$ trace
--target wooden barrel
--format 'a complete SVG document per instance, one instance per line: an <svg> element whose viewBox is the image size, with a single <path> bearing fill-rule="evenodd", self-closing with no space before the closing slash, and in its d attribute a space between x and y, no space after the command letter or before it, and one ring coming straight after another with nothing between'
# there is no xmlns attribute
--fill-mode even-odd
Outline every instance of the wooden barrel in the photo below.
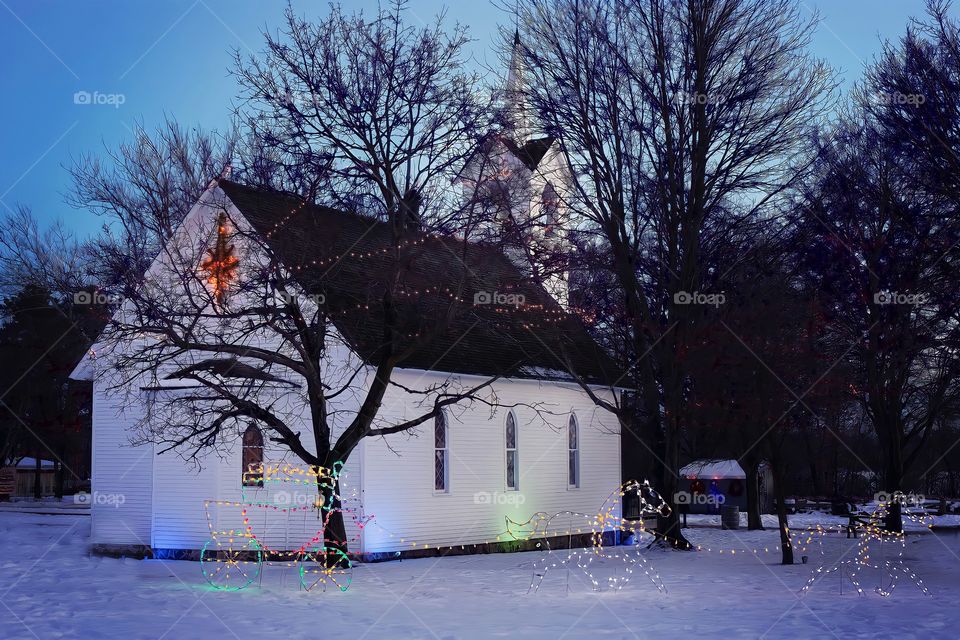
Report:
<svg viewBox="0 0 960 640"><path fill-rule="evenodd" d="M721 508L721 529L739 529L740 521L740 516L739 507L735 505L723 505Z"/></svg>

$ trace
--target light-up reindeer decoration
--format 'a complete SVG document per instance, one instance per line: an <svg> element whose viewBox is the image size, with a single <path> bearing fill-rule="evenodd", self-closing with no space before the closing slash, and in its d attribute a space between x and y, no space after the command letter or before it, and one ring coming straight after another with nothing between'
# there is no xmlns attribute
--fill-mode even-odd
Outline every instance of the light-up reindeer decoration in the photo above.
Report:
<svg viewBox="0 0 960 640"><path fill-rule="evenodd" d="M552 514L538 512L525 522L518 522L506 517L508 533L518 540L542 539L536 546L544 550L543 556L535 563L531 582L527 592L538 591L547 573L552 569L566 568L568 581L571 567L580 570L590 582L594 590L601 590L601 582L595 575L593 565L609 561L620 563L624 571L607 577L607 587L616 590L623 589L638 566L661 593L666 591L660 576L643 555L640 548L641 535L647 533L643 523L643 515L669 515L670 507L648 483L632 480L624 483L606 499L597 514L563 511ZM621 512L623 498L628 495L636 495L640 505L639 518L635 521L623 519ZM590 535L590 546L573 549L573 536ZM550 543L551 536L554 540L567 537L567 546L563 549L552 550ZM630 538L630 544L623 546L606 544L611 535L616 539Z"/></svg>

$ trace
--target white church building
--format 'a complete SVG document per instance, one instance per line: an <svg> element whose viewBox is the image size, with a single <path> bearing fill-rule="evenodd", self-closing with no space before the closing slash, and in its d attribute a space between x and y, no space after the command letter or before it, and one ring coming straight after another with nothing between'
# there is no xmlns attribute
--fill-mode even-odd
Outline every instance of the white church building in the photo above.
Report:
<svg viewBox="0 0 960 640"><path fill-rule="evenodd" d="M586 384L597 397L613 403L620 392L621 371L592 340L578 319L566 314L567 295L562 274L536 281L520 256L485 243L469 244L467 259L483 268L472 270L464 283L464 298L475 301L504 290L522 294L526 304L545 310L564 330L535 335L528 327L495 325L494 310L475 304L449 332L408 357L395 371L377 418L389 424L406 421L422 410L410 390L425 389L453 379L466 388L495 377L491 390L498 403L448 407L441 416L409 431L363 439L350 454L339 476L351 552L366 558L434 548L473 548L512 540L509 521L524 523L537 513L596 512L621 483L620 432L617 416L600 407L580 385ZM229 441L193 460L141 436L154 402L189 392L190 385L171 369L168 375L129 379L120 389L111 373L115 354L98 342L78 366L72 377L93 381L92 546L100 551L174 557L196 552L210 542L211 532L252 527L271 549L295 549L317 534L316 510L290 508L311 501L316 492L249 481L246 472L251 462L298 465L297 459L253 422ZM338 267L325 281L355 288L378 269L374 256L388 245L387 224L300 201L296 196L247 186L224 178L213 181L169 241L181 247L161 253L147 274L164 270L171 255L201 255L214 241L224 211L233 225L260 238L292 269L308 294L320 275L313 266L338 255ZM563 193L570 176L557 140L535 134L524 110L510 95L524 78L514 63L507 83L511 114L503 131L489 137L461 174L461 185L471 195L488 169L522 183L530 206L509 215L547 217L541 242L562 242ZM330 333L341 341L324 356L360 370L353 393L344 395L334 420L334 432L356 412L372 373L371 329L361 309L348 314L330 315ZM411 270L424 281L442 282L451 260L451 241L433 236L425 238ZM277 393L298 399L295 379L278 386ZM305 421L299 433L309 448L311 430ZM400 313L417 314L418 300L411 300ZM308 417L310 412L294 405L287 414ZM236 277L243 278L243 260Z"/></svg>

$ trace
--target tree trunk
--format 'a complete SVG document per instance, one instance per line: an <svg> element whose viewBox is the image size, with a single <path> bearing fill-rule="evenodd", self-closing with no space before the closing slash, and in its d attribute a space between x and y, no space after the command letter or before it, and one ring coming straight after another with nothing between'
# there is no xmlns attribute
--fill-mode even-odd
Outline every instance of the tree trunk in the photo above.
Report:
<svg viewBox="0 0 960 640"><path fill-rule="evenodd" d="M38 501L42 499L42 464L41 455L39 452L35 452L34 492L34 499Z"/></svg>
<svg viewBox="0 0 960 640"><path fill-rule="evenodd" d="M888 503L884 527L891 532L902 533L903 529L902 524L902 511L900 502L897 500L892 500Z"/></svg>
<svg viewBox="0 0 960 640"><path fill-rule="evenodd" d="M948 495L953 496L957 496L957 490L956 475L948 457L944 460L948 475L949 486ZM941 491L944 491L944 487L941 487Z"/></svg>
<svg viewBox="0 0 960 640"><path fill-rule="evenodd" d="M342 510L342 506L339 496L339 479L334 479L331 486L329 478L318 478L318 494L322 503L320 512L324 527L324 545L326 553L327 567L339 566L344 562L344 558L349 550ZM336 549L344 554L336 553Z"/></svg>
<svg viewBox="0 0 960 640"><path fill-rule="evenodd" d="M840 481L839 452L839 448L834 442L833 475L834 480L833 485L833 496L841 496ZM848 496L849 492L848 487L844 487L843 494Z"/></svg>
<svg viewBox="0 0 960 640"><path fill-rule="evenodd" d="M758 484L759 470L759 462L752 458L748 461L744 461L747 466L746 473L746 490L747 502L748 530L763 530L759 500L759 488Z"/></svg>
<svg viewBox="0 0 960 640"><path fill-rule="evenodd" d="M667 516L662 516L658 515L655 533L657 537L664 540L669 543L672 548L683 550L694 550L693 545L686 540L682 533L680 515L674 507Z"/></svg>
<svg viewBox="0 0 960 640"><path fill-rule="evenodd" d="M773 473L774 485L774 490L777 506L778 523L780 535L782 558L781 563L785 565L789 565L794 563L792 543L789 532L788 518L785 501L786 496L784 490L783 475L779 464L772 462L771 464Z"/></svg>
<svg viewBox="0 0 960 640"><path fill-rule="evenodd" d="M66 456L65 448L61 447L59 455L59 459L56 463L55 472L55 496L58 500L62 500L64 494L65 474L65 469L63 463L61 462Z"/></svg>
<svg viewBox="0 0 960 640"><path fill-rule="evenodd" d="M678 431L670 432L671 427L675 429L676 425L666 425L667 429L664 440L664 459L668 463L665 465L661 464L662 469L661 478L661 487L657 488L664 500L666 500L670 508L669 514L662 516L658 515L655 533L659 538L668 542L673 549L690 550L695 548L688 542L682 533L680 515L676 506L674 496L678 488L678 480L675 470L679 468L679 440L675 435Z"/></svg>
<svg viewBox="0 0 960 640"><path fill-rule="evenodd" d="M64 468L62 463L56 462L55 479L55 484L54 488L55 492L55 496L58 501L62 500L64 492Z"/></svg>
<svg viewBox="0 0 960 640"><path fill-rule="evenodd" d="M807 458L813 495L817 497L825 496L821 483L816 462L817 456L808 441L807 446Z"/></svg>
<svg viewBox="0 0 960 640"><path fill-rule="evenodd" d="M899 454L901 450L898 443L889 458L884 480L884 488L890 499L886 514L884 526L888 531L899 533L903 531L902 520L902 511L900 501L895 499L896 493L901 490L902 480L902 459Z"/></svg>
<svg viewBox="0 0 960 640"><path fill-rule="evenodd" d="M622 411L618 415L621 432L621 482L627 482L633 480L640 482L657 477L652 473L654 469L652 457L644 446L647 441L646 434L641 432L641 420L637 414L635 400L624 398Z"/></svg>

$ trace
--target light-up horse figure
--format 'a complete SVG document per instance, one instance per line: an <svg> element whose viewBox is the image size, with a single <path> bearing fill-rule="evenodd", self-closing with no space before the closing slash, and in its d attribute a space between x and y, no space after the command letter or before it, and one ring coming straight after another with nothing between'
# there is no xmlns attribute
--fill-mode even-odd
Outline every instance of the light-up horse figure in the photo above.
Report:
<svg viewBox="0 0 960 640"><path fill-rule="evenodd" d="M670 506L648 483L632 480L624 483L606 499L597 513L591 514L569 511L563 511L552 514L538 512L525 522L517 522L506 516L508 533L518 540L542 539L537 546L544 549L544 555L534 565L533 575L528 591L538 591L547 572L559 568L571 569L576 568L586 576L595 590L600 590L601 581L594 575L594 564L600 565L607 561L619 563L624 572L607 577L607 587L617 590L626 585L638 567L662 593L666 591L661 579L640 550L641 535L646 532L643 522L644 515L670 515ZM621 511L624 496L636 496L640 505L639 518L635 521L623 519ZM590 537L590 547L573 548L573 535ZM553 550L549 540L561 540L563 535L567 538L567 547ZM625 536L631 539L629 544L617 547L616 542Z"/></svg>

